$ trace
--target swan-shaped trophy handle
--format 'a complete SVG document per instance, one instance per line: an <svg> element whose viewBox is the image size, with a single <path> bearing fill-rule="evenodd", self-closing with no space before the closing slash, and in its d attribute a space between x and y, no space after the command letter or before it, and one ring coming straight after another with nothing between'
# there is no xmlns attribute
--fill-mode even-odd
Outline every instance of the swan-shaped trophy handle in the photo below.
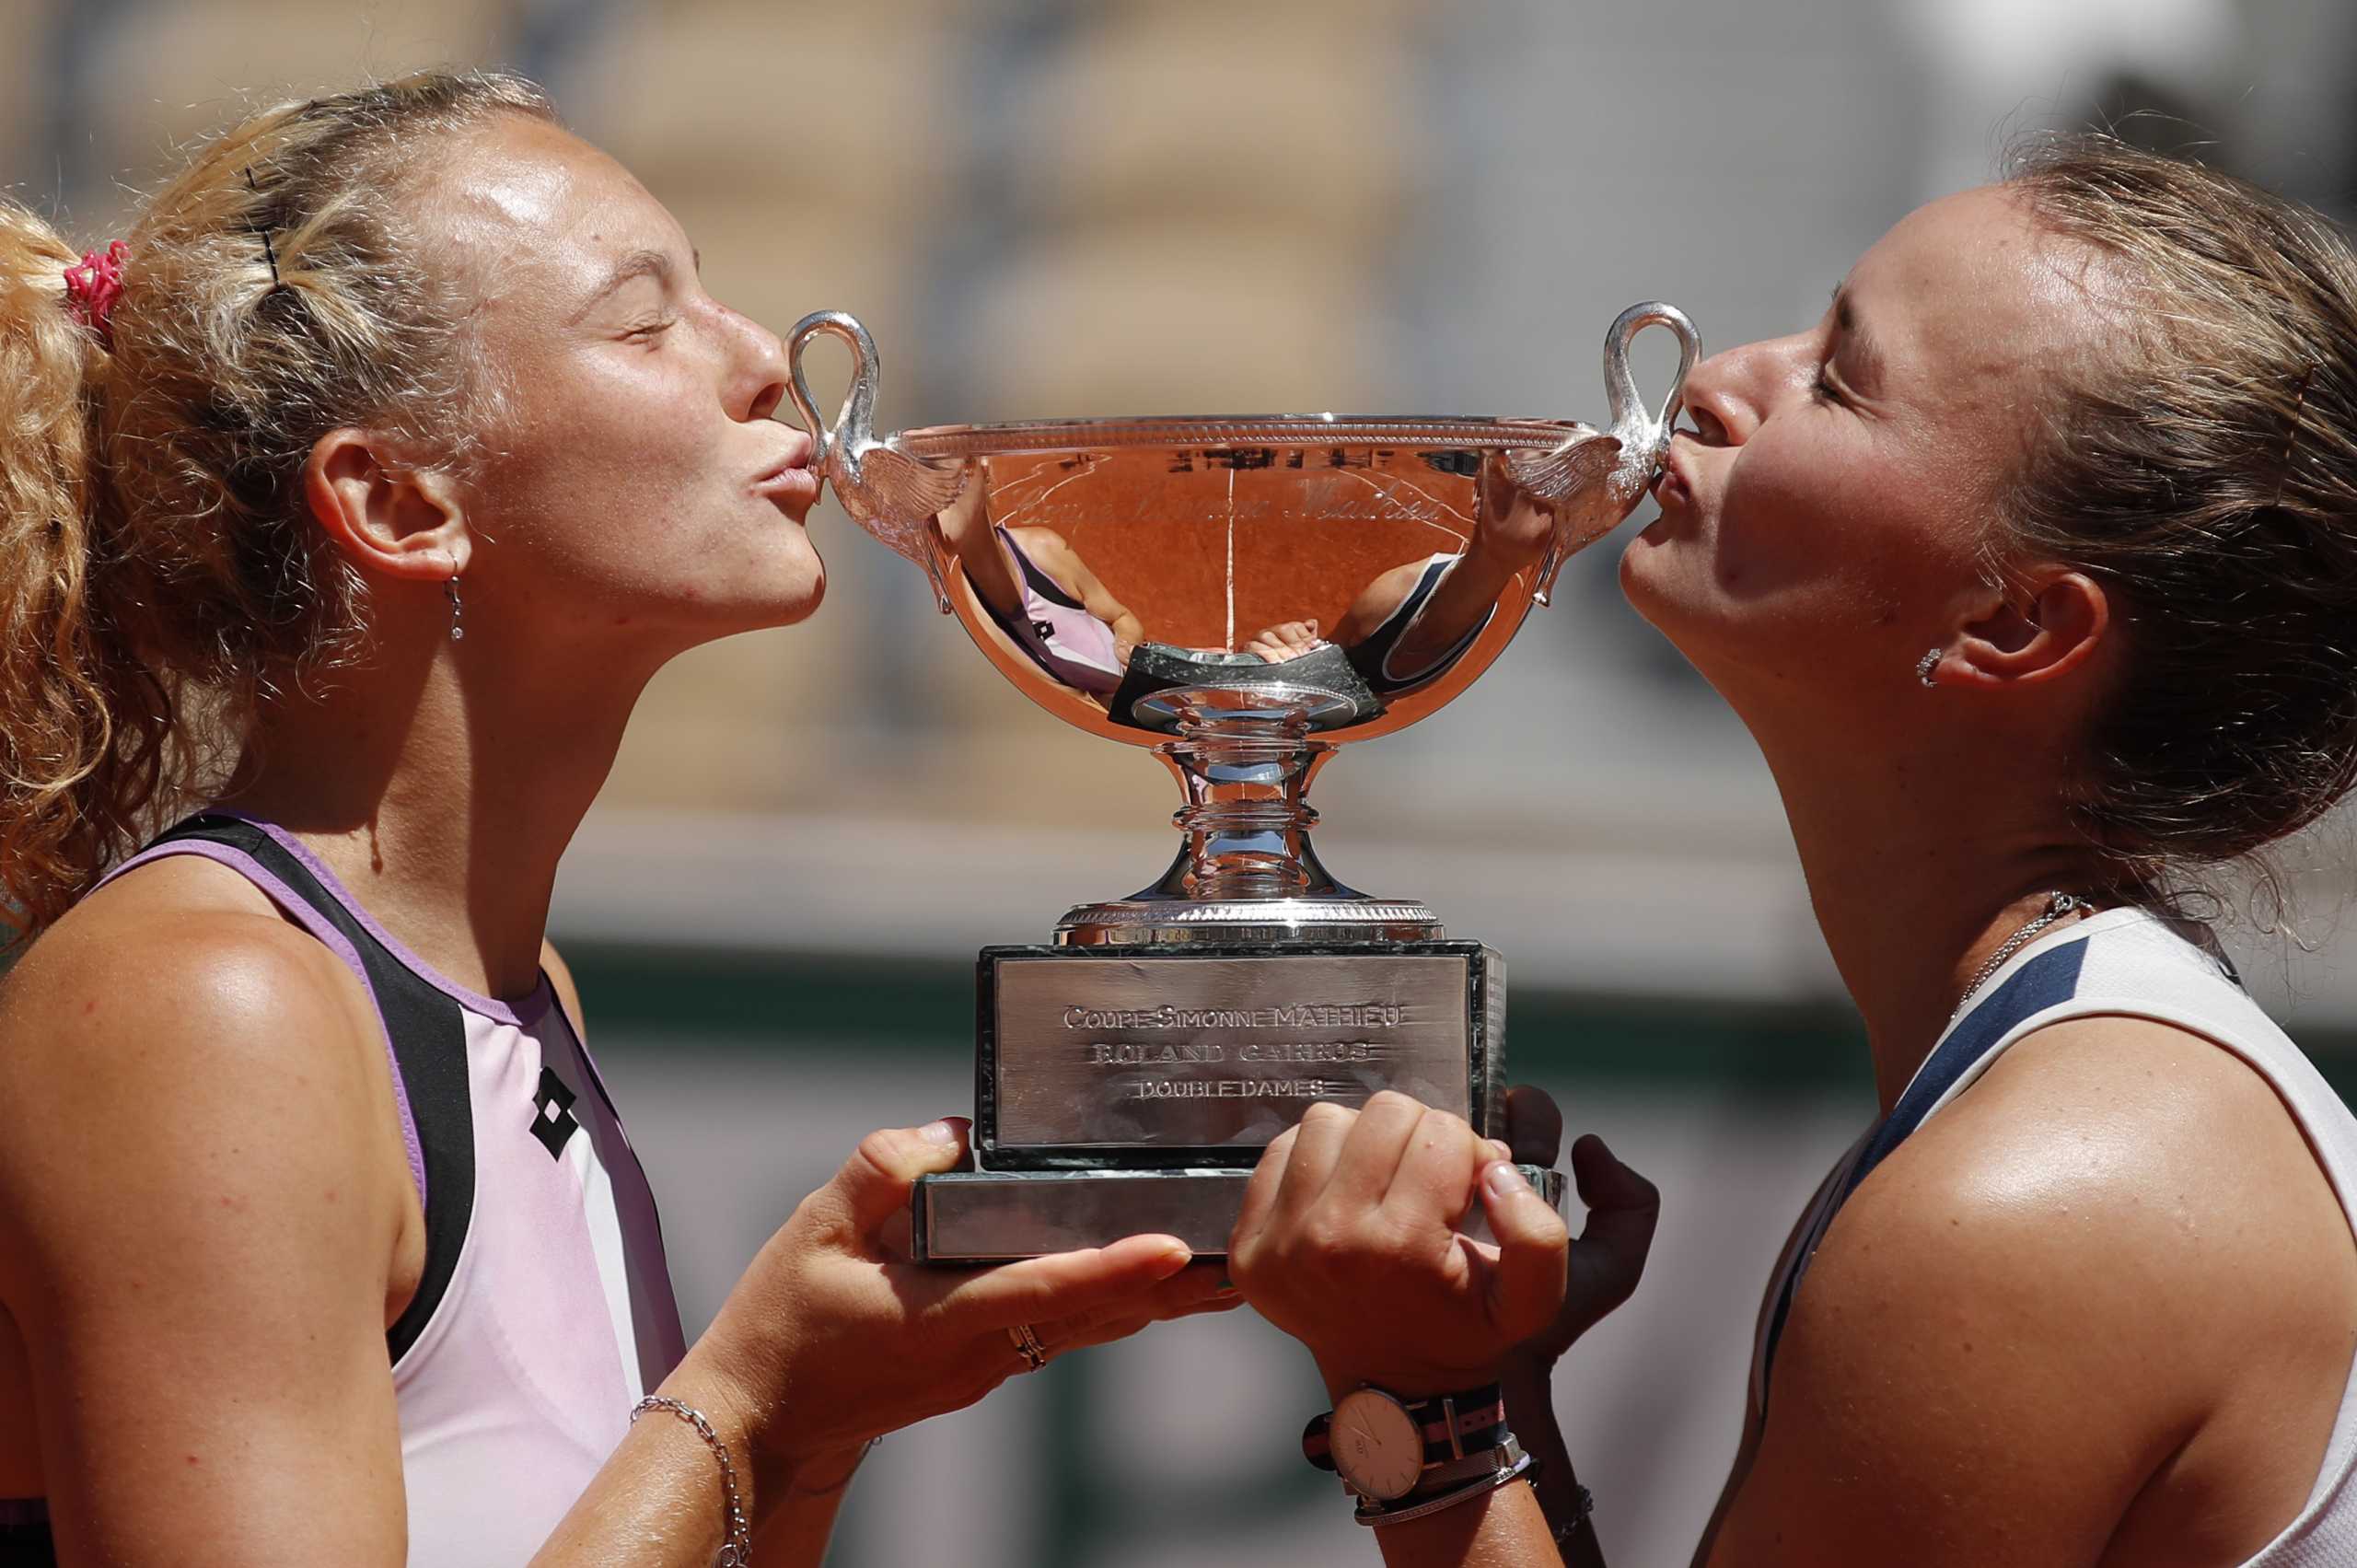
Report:
<svg viewBox="0 0 2357 1568"><path fill-rule="evenodd" d="M1555 580L1569 555L1626 518L1651 486L1666 453L1688 377L1701 356L1701 338L1690 319L1678 308L1657 300L1631 306L1615 319L1605 337L1603 366L1611 426L1602 433L1579 425L1563 443L1547 451L1513 454L1506 467L1518 484L1556 506L1560 523L1538 570L1533 598L1541 606L1550 603ZM1678 364L1657 414L1647 412L1629 360L1629 350L1640 331L1655 325L1669 327L1679 339Z"/></svg>
<svg viewBox="0 0 2357 1568"><path fill-rule="evenodd" d="M871 334L854 316L843 311L817 311L802 319L788 335L789 377L788 396L814 443L810 465L832 488L844 511L868 533L925 570L942 612L951 610L932 519L957 498L966 476L963 466L935 465L875 436L873 423L879 360ZM819 418L803 367L804 351L812 339L821 335L837 337L850 348L853 362L851 381L831 428Z"/></svg>

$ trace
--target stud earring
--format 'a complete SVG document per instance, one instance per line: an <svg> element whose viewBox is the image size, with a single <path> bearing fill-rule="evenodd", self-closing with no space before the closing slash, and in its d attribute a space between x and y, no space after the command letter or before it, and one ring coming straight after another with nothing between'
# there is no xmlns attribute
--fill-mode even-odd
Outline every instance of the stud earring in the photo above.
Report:
<svg viewBox="0 0 2357 1568"><path fill-rule="evenodd" d="M450 638L454 641L462 640L464 635L462 621L462 606L459 593L458 575L454 573L445 583L451 611Z"/></svg>
<svg viewBox="0 0 2357 1568"><path fill-rule="evenodd" d="M1933 672L1943 656L1944 650L1936 646L1928 650L1915 665L1915 673L1920 683L1926 688L1934 687Z"/></svg>

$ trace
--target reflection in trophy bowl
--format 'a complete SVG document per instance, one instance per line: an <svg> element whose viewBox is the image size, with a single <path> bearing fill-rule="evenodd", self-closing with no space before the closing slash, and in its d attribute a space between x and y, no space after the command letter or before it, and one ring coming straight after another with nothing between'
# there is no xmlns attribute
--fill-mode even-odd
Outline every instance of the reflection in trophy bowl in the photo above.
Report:
<svg viewBox="0 0 2357 1568"><path fill-rule="evenodd" d="M791 334L793 400L818 443L813 461L856 522L927 571L939 600L1006 677L1049 712L1093 734L1153 748L1172 766L1188 797L1177 819L1187 845L1161 881L1131 898L1074 910L1058 932L1064 943L1209 941L1344 942L1429 938L1439 927L1422 906L1370 900L1331 880L1308 848L1307 779L1336 745L1400 730L1451 701L1497 659L1568 556L1625 518L1655 477L1699 340L1672 307L1643 305L1622 314L1605 343L1609 426L1531 419L1309 415L1104 419L929 427L875 436L876 350L864 327L842 312L814 314ZM804 347L819 334L841 337L853 351L853 384L832 426L819 419L801 370ZM1658 413L1643 407L1626 355L1637 331L1658 323L1679 336L1681 364Z"/></svg>
<svg viewBox="0 0 2357 1568"><path fill-rule="evenodd" d="M1543 456L1573 436L1574 427L1527 421L1271 419L1111 421L1047 425L941 427L903 432L898 445L911 456L962 468L966 482L935 526L939 583L975 642L1013 681L1049 711L1095 734L1152 747L1166 743L1199 714L1295 715L1326 746L1395 731L1439 708L1476 679L1509 644L1535 594L1559 521L1548 503L1513 482L1506 462L1515 453Z"/></svg>

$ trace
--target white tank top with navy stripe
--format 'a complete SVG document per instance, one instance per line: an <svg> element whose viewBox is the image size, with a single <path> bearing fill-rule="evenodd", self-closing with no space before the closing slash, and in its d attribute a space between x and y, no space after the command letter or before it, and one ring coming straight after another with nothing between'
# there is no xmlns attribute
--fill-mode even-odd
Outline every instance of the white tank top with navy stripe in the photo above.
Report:
<svg viewBox="0 0 2357 1568"><path fill-rule="evenodd" d="M2070 1018L2103 1014L2149 1017L2202 1036L2233 1052L2270 1083L2305 1134L2346 1215L2357 1215L2357 1119L2290 1039L2243 990L2229 965L2148 911L2111 910L2049 934L2026 947L1976 990L1892 1109L1847 1152L1817 1191L1773 1275L1756 1335L1751 1389L1754 1410L1765 1410L1775 1344L1799 1283L1841 1202L1906 1136L1969 1087L2009 1047L2036 1030ZM2357 1368L2352 1365L2321 1467L2299 1516L2241 1568L2352 1568L2357 1560Z"/></svg>

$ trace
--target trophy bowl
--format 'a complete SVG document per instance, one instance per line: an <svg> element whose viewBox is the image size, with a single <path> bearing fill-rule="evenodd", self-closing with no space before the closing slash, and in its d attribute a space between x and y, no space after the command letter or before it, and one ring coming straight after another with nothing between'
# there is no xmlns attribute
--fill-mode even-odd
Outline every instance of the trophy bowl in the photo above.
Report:
<svg viewBox="0 0 2357 1568"><path fill-rule="evenodd" d="M1160 1229L1218 1253L1257 1152L1318 1098L1356 1104L1386 1086L1459 1113L1490 1136L1502 1133L1504 963L1492 948L1448 938L1432 910L1409 897L1370 897L1334 879L1310 847L1309 782L1341 745L1398 731L1446 705L1495 662L1570 556L1631 513L1656 474L1700 338L1674 307L1650 302L1623 312L1605 336L1606 427L1540 419L1312 414L1084 419L935 426L875 435L878 356L866 329L841 311L807 316L789 335L791 400L816 441L812 462L856 523L919 566L985 656L1039 706L1088 733L1154 750L1178 779L1180 844L1168 869L1141 890L1068 910L1047 945L985 948L981 959L974 1170L922 1183L915 1213L917 1255L945 1261L1018 1256ZM1658 410L1644 407L1627 357L1637 333L1657 324L1677 334L1679 364ZM851 387L832 424L819 418L803 369L805 350L823 335L851 349ZM1560 1200L1559 1174L1529 1173Z"/></svg>

